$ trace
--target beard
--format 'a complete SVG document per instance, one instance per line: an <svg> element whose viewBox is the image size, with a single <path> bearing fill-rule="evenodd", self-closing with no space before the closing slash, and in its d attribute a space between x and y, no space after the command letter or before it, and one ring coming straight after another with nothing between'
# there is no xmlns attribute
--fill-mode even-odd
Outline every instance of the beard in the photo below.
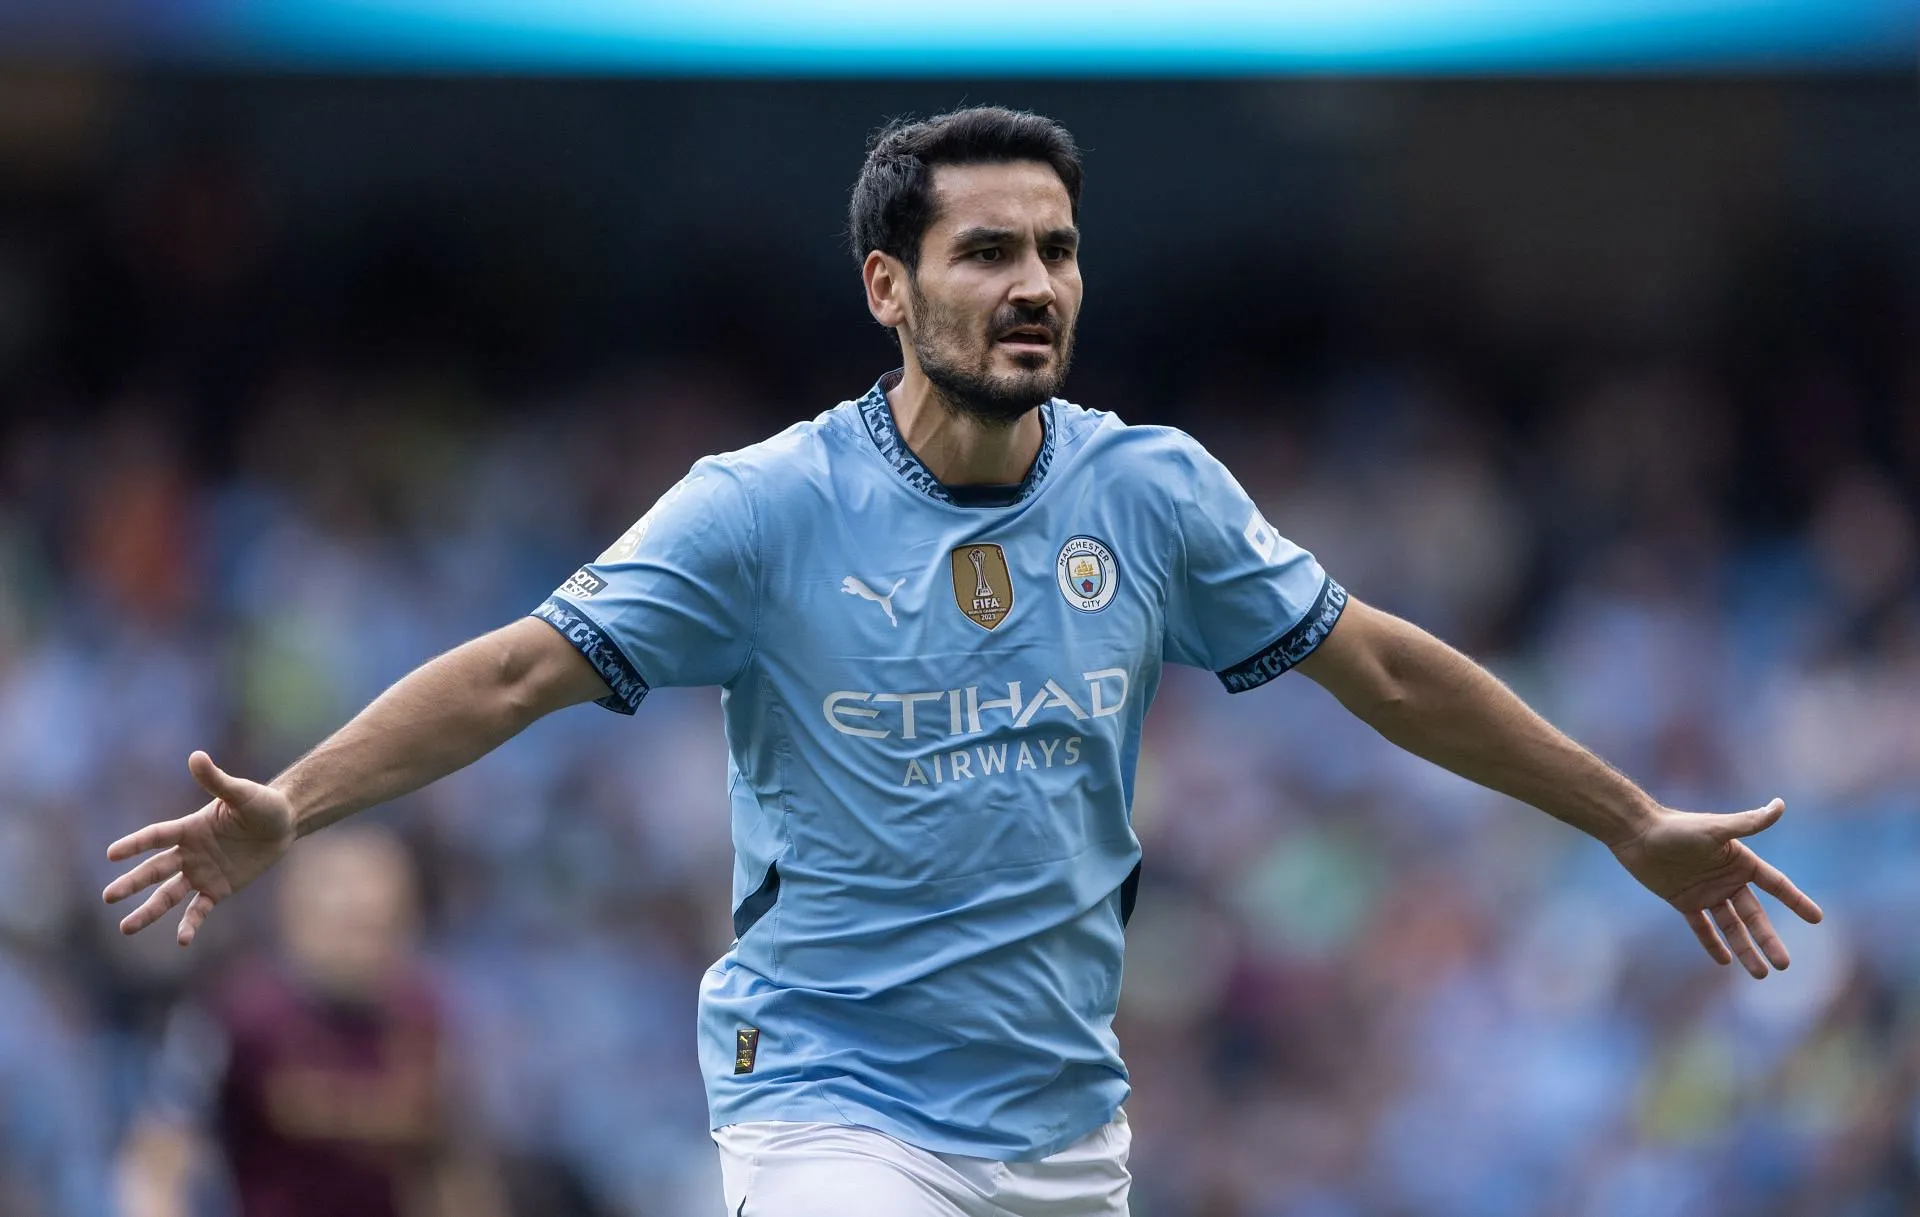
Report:
<svg viewBox="0 0 1920 1217"><path fill-rule="evenodd" d="M992 316L984 333L972 333L965 319L931 303L915 283L911 289L919 325L907 335L919 366L934 389L937 398L948 411L988 426L1008 427L1059 393L1070 365L1073 331L1047 309L1001 308ZM994 373L992 363L998 337L1021 326L1044 326L1052 337L1050 368L1040 355L1041 365L1009 374ZM970 354L977 343L978 354Z"/></svg>

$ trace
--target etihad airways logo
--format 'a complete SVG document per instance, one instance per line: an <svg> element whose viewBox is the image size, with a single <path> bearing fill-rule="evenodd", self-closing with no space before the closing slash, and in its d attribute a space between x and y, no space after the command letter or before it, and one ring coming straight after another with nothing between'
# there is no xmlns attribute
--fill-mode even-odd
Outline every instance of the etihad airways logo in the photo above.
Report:
<svg viewBox="0 0 1920 1217"><path fill-rule="evenodd" d="M1044 680L1030 693L1023 681L1007 681L1002 696L982 696L982 685L914 692L835 690L820 703L825 721L838 733L863 739L914 741L944 736L940 746L924 745L904 761L901 785L935 785L1081 764L1085 735L1068 733L1072 726L1117 715L1126 707L1131 681L1123 668L1084 671L1077 681ZM956 747L953 741L1009 728L1034 730L1024 738Z"/></svg>
<svg viewBox="0 0 1920 1217"><path fill-rule="evenodd" d="M1048 678L1027 698L1022 680L1006 682L1004 697L981 697L982 686L913 692L878 692L836 689L822 700L822 714L833 729L845 735L871 739L899 738L912 741L931 731L943 730L947 736L978 735L989 729L990 712L1000 711L1013 728L1026 728L1045 712L1056 711L1049 718L1067 717L1080 722L1117 715L1125 706L1131 685L1124 669L1112 668L1083 673L1072 689Z"/></svg>

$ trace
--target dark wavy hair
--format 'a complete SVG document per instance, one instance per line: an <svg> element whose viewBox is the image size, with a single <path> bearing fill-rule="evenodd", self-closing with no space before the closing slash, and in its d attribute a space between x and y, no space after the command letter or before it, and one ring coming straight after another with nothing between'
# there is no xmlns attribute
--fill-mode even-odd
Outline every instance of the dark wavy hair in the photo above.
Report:
<svg viewBox="0 0 1920 1217"><path fill-rule="evenodd" d="M1076 223L1083 180L1080 152L1069 130L1052 119L1022 111L983 106L957 110L923 120L895 119L873 134L864 164L852 190L849 208L850 244L856 262L875 249L899 259L912 271L917 270L922 238L936 216L932 195L932 170L937 165L1034 161L1050 165L1067 190Z"/></svg>

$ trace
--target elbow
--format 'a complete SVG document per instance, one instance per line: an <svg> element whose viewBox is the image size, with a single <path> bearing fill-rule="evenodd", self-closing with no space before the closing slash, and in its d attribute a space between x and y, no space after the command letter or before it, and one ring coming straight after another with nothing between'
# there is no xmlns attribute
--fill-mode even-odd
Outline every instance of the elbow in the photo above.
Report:
<svg viewBox="0 0 1920 1217"><path fill-rule="evenodd" d="M1370 693L1370 707L1375 714L1386 716L1397 716L1411 709L1413 701L1412 691L1405 682L1389 679L1376 686Z"/></svg>
<svg viewBox="0 0 1920 1217"><path fill-rule="evenodd" d="M1387 679L1369 686L1363 695L1355 699L1358 704L1350 704L1349 709L1368 723L1385 732L1392 725L1404 720L1413 712L1413 698L1410 690L1403 682Z"/></svg>
<svg viewBox="0 0 1920 1217"><path fill-rule="evenodd" d="M537 690L527 680L505 684L500 690L496 699L497 714L507 732L515 733L529 725L546 711Z"/></svg>
<svg viewBox="0 0 1920 1217"><path fill-rule="evenodd" d="M1404 720L1413 712L1417 696L1415 685L1415 667L1410 656L1402 648L1390 645L1377 648L1365 666L1363 679L1357 682L1348 706L1355 714L1384 732L1393 724Z"/></svg>

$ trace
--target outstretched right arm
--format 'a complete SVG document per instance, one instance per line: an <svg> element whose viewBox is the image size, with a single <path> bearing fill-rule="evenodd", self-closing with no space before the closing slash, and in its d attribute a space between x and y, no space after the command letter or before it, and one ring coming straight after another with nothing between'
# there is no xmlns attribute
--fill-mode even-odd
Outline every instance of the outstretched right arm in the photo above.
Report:
<svg viewBox="0 0 1920 1217"><path fill-rule="evenodd" d="M177 937L187 946L212 906L241 889L283 856L295 839L368 807L407 794L475 761L547 713L607 695L609 686L571 643L543 621L527 618L468 642L428 662L389 688L343 727L267 785L233 777L218 769L204 752L193 753L188 768L213 799L199 810L178 820L152 824L112 844L108 858L120 862L153 849L161 851L110 883L103 896L111 904L159 883L144 903L121 922L122 933L135 934L187 899Z"/></svg>
<svg viewBox="0 0 1920 1217"><path fill-rule="evenodd" d="M607 685L572 645L543 621L526 618L471 641L426 663L388 689L352 720L272 782L287 795L293 809L295 834L301 837L366 808L412 792L479 759L549 712L607 695Z"/></svg>

